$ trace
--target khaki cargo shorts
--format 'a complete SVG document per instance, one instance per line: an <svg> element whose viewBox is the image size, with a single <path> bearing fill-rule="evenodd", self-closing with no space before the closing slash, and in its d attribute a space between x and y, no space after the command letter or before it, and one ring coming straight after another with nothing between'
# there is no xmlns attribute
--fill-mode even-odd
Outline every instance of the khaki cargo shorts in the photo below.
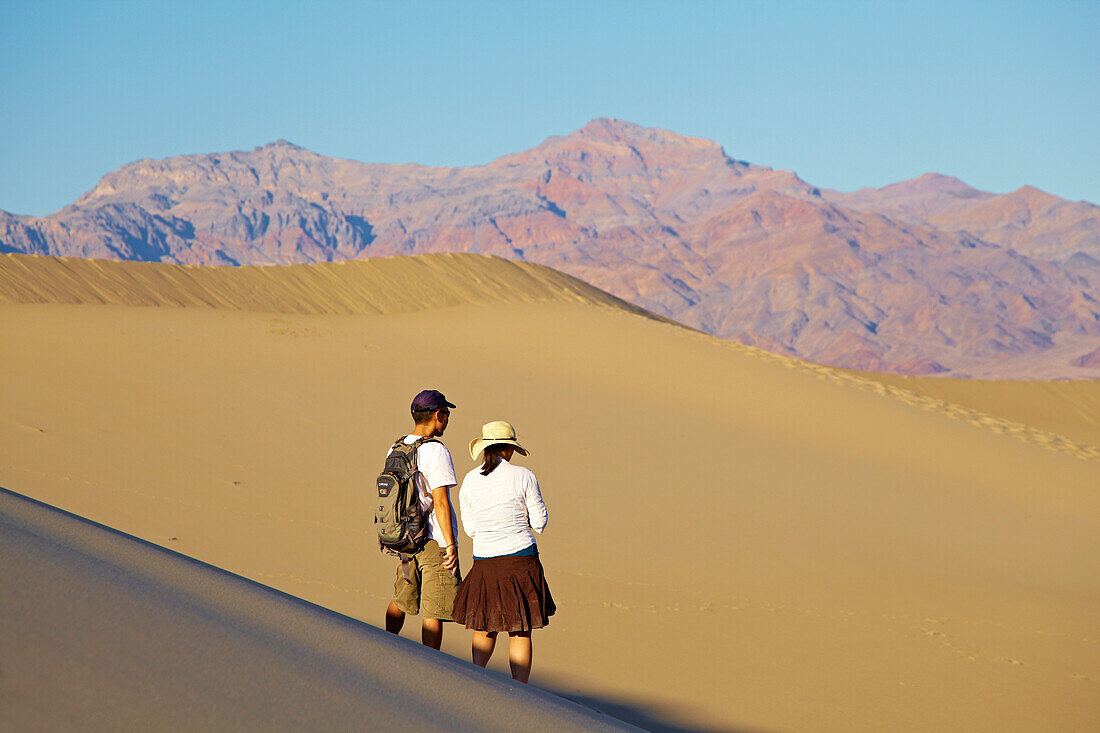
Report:
<svg viewBox="0 0 1100 733"><path fill-rule="evenodd" d="M431 539L420 552L410 556L408 564L398 564L394 589L393 602L406 614L451 621L454 602L461 578L458 572L453 575L443 567L444 556L437 542Z"/></svg>

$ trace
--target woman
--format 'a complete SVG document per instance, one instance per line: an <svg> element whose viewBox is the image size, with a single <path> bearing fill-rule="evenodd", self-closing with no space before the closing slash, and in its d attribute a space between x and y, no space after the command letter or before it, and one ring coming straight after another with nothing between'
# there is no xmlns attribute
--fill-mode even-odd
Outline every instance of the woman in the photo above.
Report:
<svg viewBox="0 0 1100 733"><path fill-rule="evenodd" d="M493 652L498 632L509 633L509 661L513 678L524 683L529 679L532 656L531 630L545 626L556 609L545 579L532 531L541 532L547 524L547 512L534 474L529 470L509 463L515 451L525 456L529 453L518 444L514 428L503 420L483 425L481 437L470 442L470 456L483 464L465 475L460 489L459 500L463 529L473 540L473 566L458 589L452 616L454 620L473 630L472 657L475 664L485 668Z"/></svg>

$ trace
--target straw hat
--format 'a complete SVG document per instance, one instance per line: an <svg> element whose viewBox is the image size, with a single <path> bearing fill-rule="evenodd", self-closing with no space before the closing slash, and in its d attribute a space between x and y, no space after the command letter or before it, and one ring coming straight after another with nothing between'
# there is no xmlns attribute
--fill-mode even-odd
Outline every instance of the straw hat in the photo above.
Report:
<svg viewBox="0 0 1100 733"><path fill-rule="evenodd" d="M527 450L520 446L516 438L516 432L510 423L503 421L493 421L482 426L482 437L470 441L470 454L473 460L477 461L486 447L499 444L503 444L513 446L517 452L525 456L529 454Z"/></svg>

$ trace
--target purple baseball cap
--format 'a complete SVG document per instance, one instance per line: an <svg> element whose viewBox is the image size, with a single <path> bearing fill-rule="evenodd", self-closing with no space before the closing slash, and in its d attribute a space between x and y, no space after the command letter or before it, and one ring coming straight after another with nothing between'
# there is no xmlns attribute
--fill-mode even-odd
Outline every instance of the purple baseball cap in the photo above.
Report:
<svg viewBox="0 0 1100 733"><path fill-rule="evenodd" d="M446 408L454 408L457 406L447 401L444 395L437 390L432 389L420 391L413 400L411 406L411 412L431 410L438 410Z"/></svg>

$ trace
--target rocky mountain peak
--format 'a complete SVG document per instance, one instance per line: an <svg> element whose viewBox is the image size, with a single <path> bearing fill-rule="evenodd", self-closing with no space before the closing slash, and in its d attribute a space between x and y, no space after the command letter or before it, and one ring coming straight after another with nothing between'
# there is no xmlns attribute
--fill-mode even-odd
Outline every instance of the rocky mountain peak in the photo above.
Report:
<svg viewBox="0 0 1100 733"><path fill-rule="evenodd" d="M1014 199L1032 205L1043 205L1047 206L1064 202L1063 200L1036 187L1029 185L1025 185L1006 195Z"/></svg>
<svg viewBox="0 0 1100 733"><path fill-rule="evenodd" d="M306 151L306 149L300 146L281 138L273 142L268 143L264 145L255 147L252 152L270 151L275 150L287 150Z"/></svg>
<svg viewBox="0 0 1100 733"><path fill-rule="evenodd" d="M882 187L879 191L896 191L907 190L912 192L923 191L948 191L952 192L973 191L973 188L956 177L934 172L929 172L912 179Z"/></svg>
<svg viewBox="0 0 1100 733"><path fill-rule="evenodd" d="M670 147L683 147L715 149L722 149L719 144L709 140L683 135L659 128L648 128L631 122L610 118L596 118L566 137L598 142L621 143L631 144L636 143L647 143Z"/></svg>
<svg viewBox="0 0 1100 733"><path fill-rule="evenodd" d="M568 135L551 137L528 151L500 158L489 165L505 167L534 165L556 169L572 174L584 169L584 175L596 170L618 177L626 176L659 177L669 170L696 170L708 168L720 173L731 166L746 166L730 160L720 145L712 141L681 135L658 128L648 128L629 122L608 118L598 118Z"/></svg>

